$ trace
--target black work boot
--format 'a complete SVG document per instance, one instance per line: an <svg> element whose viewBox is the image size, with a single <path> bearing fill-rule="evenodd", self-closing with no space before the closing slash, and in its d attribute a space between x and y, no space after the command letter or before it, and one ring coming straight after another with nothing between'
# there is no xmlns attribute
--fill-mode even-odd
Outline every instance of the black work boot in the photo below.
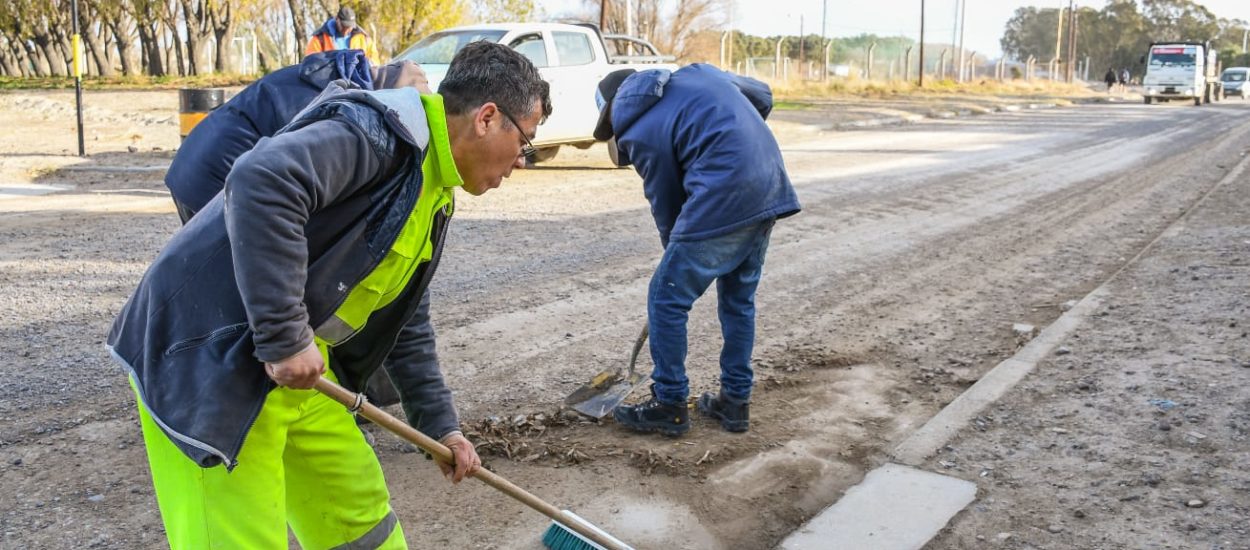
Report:
<svg viewBox="0 0 1250 550"><path fill-rule="evenodd" d="M636 405L621 405L615 408L613 412L614 418L618 424L640 432L656 432L669 436L681 436L689 430L689 417L687 408L684 403L676 404L666 404L659 401L656 397L654 387L651 387L652 395L650 399Z"/></svg>
<svg viewBox="0 0 1250 550"><path fill-rule="evenodd" d="M719 420L723 429L732 432L746 432L749 428L749 400L736 400L722 394L714 396L711 392L705 392L699 398L696 405L698 410L704 415Z"/></svg>

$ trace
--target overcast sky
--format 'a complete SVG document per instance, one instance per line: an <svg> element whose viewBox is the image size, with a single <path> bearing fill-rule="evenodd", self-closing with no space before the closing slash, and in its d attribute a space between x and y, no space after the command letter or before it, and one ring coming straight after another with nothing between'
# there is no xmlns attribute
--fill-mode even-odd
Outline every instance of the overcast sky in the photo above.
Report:
<svg viewBox="0 0 1250 550"><path fill-rule="evenodd" d="M826 26L828 36L852 36L865 33L919 37L920 0L824 0L828 8ZM804 33L819 34L821 29L822 0L736 0L734 11L734 28L756 35L799 34L801 16ZM1006 23L1017 8L1027 6L1054 8L1067 4L1067 0L1040 0L1033 2L1005 0L967 0L966 26L964 39L966 48L996 56L1001 52L999 42ZM955 29L956 0L926 0L926 42L949 42ZM1250 0L1198 0L1218 17L1250 21ZM535 0L536 4L554 17L583 9L584 2L577 0ZM1076 4L1101 8L1107 4L1105 0L1077 2Z"/></svg>

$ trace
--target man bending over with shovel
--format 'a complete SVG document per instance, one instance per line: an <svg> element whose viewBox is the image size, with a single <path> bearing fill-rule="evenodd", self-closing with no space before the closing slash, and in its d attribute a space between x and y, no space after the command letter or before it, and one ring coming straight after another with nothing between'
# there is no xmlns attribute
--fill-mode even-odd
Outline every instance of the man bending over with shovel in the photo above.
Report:
<svg viewBox="0 0 1250 550"><path fill-rule="evenodd" d="M724 342L720 357L721 381L719 394L705 393L697 401L698 411L719 421L724 429L735 432L747 431L753 375L750 361L754 342L755 297L774 220L797 213L801 209L784 167L778 145L764 121L772 107L771 90L761 82L727 73L706 64L694 64L675 71L625 69L608 74L599 84L596 98L601 111L594 137L607 141L613 161L620 166L633 165L642 179L665 253L651 280L648 297L650 349L654 365L651 399L637 405L621 405L614 410L615 421L634 430L675 436L688 432L688 380L685 373L688 312L713 281L717 282L718 309Z"/></svg>
<svg viewBox="0 0 1250 550"><path fill-rule="evenodd" d="M172 549L288 547L288 525L303 548L405 548L404 535L392 510L379 461L344 406L311 389L322 375L356 392L383 363L400 394L409 424L452 449L455 465L438 465L456 483L481 466L473 445L459 432L457 414L437 363L424 293L439 259L457 186L474 196L499 186L514 168L523 166L538 124L551 112L548 85L525 57L502 45L475 41L455 55L437 95L421 95L413 88L366 91L335 83L278 134L262 140L233 164L224 188L162 250L117 318L106 342L126 368L139 399L140 418L159 507Z"/></svg>

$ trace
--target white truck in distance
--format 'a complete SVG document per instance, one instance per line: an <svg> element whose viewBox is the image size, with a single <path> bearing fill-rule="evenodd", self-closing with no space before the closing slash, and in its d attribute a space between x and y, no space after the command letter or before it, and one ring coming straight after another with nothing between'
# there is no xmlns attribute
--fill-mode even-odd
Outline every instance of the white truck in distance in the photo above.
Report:
<svg viewBox="0 0 1250 550"><path fill-rule="evenodd" d="M677 66L670 63L672 57L655 55L653 46L644 41L616 36L609 36L617 41L625 38L633 51L650 48L652 55L633 55L617 57L610 55L596 26L588 24L528 23L478 25L450 28L427 36L395 57L396 60L410 60L421 65L427 74L432 89L437 89L455 53L471 41L484 40L507 45L530 59L551 87L552 115L539 129L534 145L539 151L531 161L538 162L553 158L561 145L571 145L584 149L594 144L593 131L599 112L594 99L597 83L610 72L624 68L641 70L661 68L676 70Z"/></svg>
<svg viewBox="0 0 1250 550"><path fill-rule="evenodd" d="M1208 50L1205 44L1194 42L1171 42L1167 43L1152 43L1148 55L1142 59L1146 64L1146 72L1142 80L1144 103L1177 99L1193 99L1195 106L1223 99L1223 88L1219 76L1219 65L1216 53Z"/></svg>

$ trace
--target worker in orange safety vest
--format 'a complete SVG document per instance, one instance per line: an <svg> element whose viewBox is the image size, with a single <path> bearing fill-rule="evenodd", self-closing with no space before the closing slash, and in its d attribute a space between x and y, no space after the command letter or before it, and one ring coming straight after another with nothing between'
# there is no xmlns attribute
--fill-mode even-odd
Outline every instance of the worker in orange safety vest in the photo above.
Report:
<svg viewBox="0 0 1250 550"><path fill-rule="evenodd" d="M342 6L336 16L330 19L313 35L305 49L305 55L334 50L355 49L364 51L366 58L373 64L380 62L373 38L368 35L357 25L355 12L350 7Z"/></svg>

